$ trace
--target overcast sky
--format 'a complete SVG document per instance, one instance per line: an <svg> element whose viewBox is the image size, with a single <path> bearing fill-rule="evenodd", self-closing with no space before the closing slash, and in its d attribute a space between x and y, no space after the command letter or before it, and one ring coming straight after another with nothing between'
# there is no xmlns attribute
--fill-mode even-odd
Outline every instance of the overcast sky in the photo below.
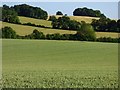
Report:
<svg viewBox="0 0 120 90"><path fill-rule="evenodd" d="M70 16L73 15L73 11L77 8L85 7L97 10L99 10L103 13L108 17L112 19L117 19L118 17L118 2L2 2L2 4L6 4L7 5L12 6L20 4L28 4L30 5L39 7L47 11L49 15L53 15L58 11L62 11L64 15L65 14L70 15Z"/></svg>

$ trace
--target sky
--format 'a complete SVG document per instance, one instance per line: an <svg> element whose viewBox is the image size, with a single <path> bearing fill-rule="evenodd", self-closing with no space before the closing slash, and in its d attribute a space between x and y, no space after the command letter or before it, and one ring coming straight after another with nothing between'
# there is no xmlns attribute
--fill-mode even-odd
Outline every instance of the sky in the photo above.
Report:
<svg viewBox="0 0 120 90"><path fill-rule="evenodd" d="M37 7L39 7L48 12L49 15L55 15L57 11L60 11L64 14L68 14L66 15L71 16L73 15L73 11L77 8L80 8L85 7L90 8L95 10L99 10L103 13L109 18L113 19L117 19L118 17L118 2L2 2L2 4L6 4L7 5L12 6L20 4L27 4Z"/></svg>

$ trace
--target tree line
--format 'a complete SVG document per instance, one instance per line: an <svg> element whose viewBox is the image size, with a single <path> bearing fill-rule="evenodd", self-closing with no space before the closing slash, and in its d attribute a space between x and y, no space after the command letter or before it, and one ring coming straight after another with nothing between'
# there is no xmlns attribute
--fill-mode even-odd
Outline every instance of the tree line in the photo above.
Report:
<svg viewBox="0 0 120 90"><path fill-rule="evenodd" d="M97 10L89 9L85 7L81 8L78 8L73 11L73 15L76 16L84 16L97 17L107 17L105 15L100 12L100 10Z"/></svg>
<svg viewBox="0 0 120 90"><path fill-rule="evenodd" d="M10 27L6 27L2 28L2 37L0 38L15 39L40 39L55 40L67 40L82 41L90 41L105 42L120 43L120 38L116 38L106 37L97 38L96 39L95 34L96 33L92 32L92 28L90 25L84 25L81 29L81 31L79 31L75 34L58 34L60 33L50 34L44 35L43 32L41 32L35 29L31 34L23 36L17 35L15 31ZM87 28L91 28L91 29L88 30ZM87 32L91 32L91 34L89 33ZM82 30L85 29L85 31Z"/></svg>
<svg viewBox="0 0 120 90"><path fill-rule="evenodd" d="M3 5L2 10L2 21L13 23L19 23L20 21L18 17L19 16L32 17L30 18L42 19L46 20L48 17L48 13L40 8L31 6L26 4L22 4L20 5L15 5L10 7L6 5Z"/></svg>
<svg viewBox="0 0 120 90"><path fill-rule="evenodd" d="M118 20L112 20L108 18L99 18L101 19L97 20L94 19L91 24L94 28L95 31L100 32L98 31L103 32L119 32L120 30L120 19Z"/></svg>
<svg viewBox="0 0 120 90"><path fill-rule="evenodd" d="M22 5L15 5L10 7L6 5L3 5L2 12L2 21L11 23L20 24L21 24L20 19L19 21L18 15L29 17L43 19L47 19L48 15L46 11L42 10L41 8L35 7L25 4L20 4ZM120 19L116 21L117 20L112 20L108 18L107 19L104 15L103 16L99 10L94 10L86 8L79 8L75 9L74 13L77 12L79 14L85 15L89 14L91 17L91 13L96 15L96 17L100 16L100 19L98 20L93 20L91 24L93 27L95 31L106 32L119 32L120 28ZM49 20L52 21L52 28L56 29L73 30L79 31L80 27L81 29L82 24L86 23L83 20L81 23L74 20L72 20L66 15L63 16L58 18L58 20L55 16L51 16L50 15ZM35 26L36 27L48 28L50 27L46 27L42 25L37 25L30 23L24 23L23 25ZM63 15L62 12L59 11L55 14L59 15ZM85 13L87 14L83 14L83 12Z"/></svg>

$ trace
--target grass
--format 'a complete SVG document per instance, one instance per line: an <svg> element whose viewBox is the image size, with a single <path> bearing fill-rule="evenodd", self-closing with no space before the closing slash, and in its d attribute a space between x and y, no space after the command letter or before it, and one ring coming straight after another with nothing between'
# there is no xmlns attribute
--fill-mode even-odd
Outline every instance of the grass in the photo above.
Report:
<svg viewBox="0 0 120 90"><path fill-rule="evenodd" d="M51 21L44 20L40 19L36 19L27 17L19 16L20 22L23 23L28 23L28 22L38 25L43 25L47 27L52 27L51 22Z"/></svg>
<svg viewBox="0 0 120 90"><path fill-rule="evenodd" d="M18 35L22 35L23 36L29 34L31 34L32 33L34 29L36 29L44 33L45 34L51 34L55 33L66 34L74 34L77 32L75 31L62 30L54 29L41 28L37 27L27 26L14 24L3 22L2 26L4 26L2 27L8 26L12 28L16 31ZM100 37L107 37L118 38L118 33L104 32L96 32L96 36L99 38Z"/></svg>
<svg viewBox="0 0 120 90"><path fill-rule="evenodd" d="M4 39L2 43L3 53L3 87L10 88L18 88L22 87L31 88L54 88L78 88L76 87L83 88L87 88L85 87L94 88L117 88L118 86L118 81L117 83L118 77L118 44L109 43L87 42L61 41L33 40L6 40Z"/></svg>
<svg viewBox="0 0 120 90"><path fill-rule="evenodd" d="M14 29L18 35L23 35L21 36L27 35L32 33L34 29L36 29L44 33L45 34L51 34L55 33L66 34L74 34L77 32L75 31L61 30L56 29L52 29L42 28L29 26L21 25L14 24L3 22L2 27L8 26Z"/></svg>

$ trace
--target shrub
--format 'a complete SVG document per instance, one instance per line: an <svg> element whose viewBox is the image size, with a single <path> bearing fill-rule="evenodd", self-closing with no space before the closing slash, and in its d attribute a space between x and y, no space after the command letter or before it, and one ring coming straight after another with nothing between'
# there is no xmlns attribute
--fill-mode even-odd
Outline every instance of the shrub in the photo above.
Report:
<svg viewBox="0 0 120 90"><path fill-rule="evenodd" d="M76 39L83 41L95 41L96 37L95 32L93 28L90 24L82 24L82 25L79 31L77 31L76 35Z"/></svg>
<svg viewBox="0 0 120 90"><path fill-rule="evenodd" d="M8 38L15 39L16 37L17 36L15 31L10 27L5 27L3 28L2 29L2 38Z"/></svg>

